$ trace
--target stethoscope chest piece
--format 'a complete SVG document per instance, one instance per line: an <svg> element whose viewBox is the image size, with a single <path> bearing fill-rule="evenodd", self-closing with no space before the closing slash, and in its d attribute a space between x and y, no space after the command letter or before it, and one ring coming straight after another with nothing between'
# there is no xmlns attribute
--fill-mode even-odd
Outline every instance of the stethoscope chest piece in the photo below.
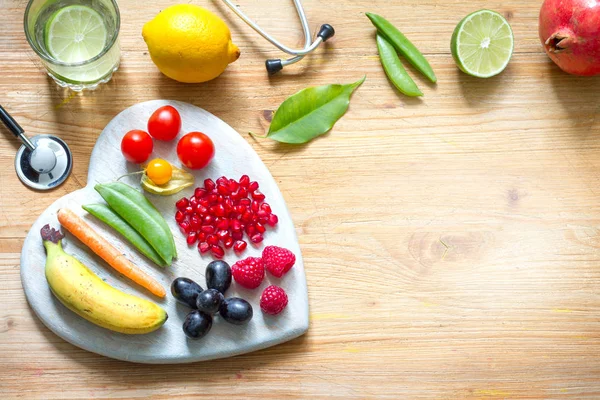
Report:
<svg viewBox="0 0 600 400"><path fill-rule="evenodd" d="M19 124L0 105L0 120L23 144L18 150L15 159L15 168L18 178L26 185L37 190L48 190L56 187L65 181L71 172L73 163L72 154L67 144L61 139L55 136L43 134L28 138Z"/></svg>
<svg viewBox="0 0 600 400"><path fill-rule="evenodd" d="M72 155L70 149L64 141L57 137L49 135L38 135L29 139L35 147L34 151L29 150L26 145L22 145L17 152L15 159L15 168L18 178L26 185L37 190L48 190L56 187L63 183L69 175L72 169Z"/></svg>

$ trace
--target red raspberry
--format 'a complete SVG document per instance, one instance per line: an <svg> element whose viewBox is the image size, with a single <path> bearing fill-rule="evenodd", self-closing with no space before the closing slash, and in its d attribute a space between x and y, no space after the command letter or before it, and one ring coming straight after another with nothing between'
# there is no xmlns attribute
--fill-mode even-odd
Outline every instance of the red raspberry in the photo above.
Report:
<svg viewBox="0 0 600 400"><path fill-rule="evenodd" d="M263 292L261 296L260 302L260 306L263 311L268 314L274 315L278 314L284 310L288 303L288 298L284 290L277 286L271 285L266 288Z"/></svg>
<svg viewBox="0 0 600 400"><path fill-rule="evenodd" d="M261 283L264 277L265 273L263 260L261 258L249 257L248 258L238 261L231 267L231 270L234 280L242 286L251 289L257 288Z"/></svg>
<svg viewBox="0 0 600 400"><path fill-rule="evenodd" d="M295 255L290 250L275 246L266 246L263 251L262 256L266 269L274 276L280 278L291 269L295 262Z"/></svg>

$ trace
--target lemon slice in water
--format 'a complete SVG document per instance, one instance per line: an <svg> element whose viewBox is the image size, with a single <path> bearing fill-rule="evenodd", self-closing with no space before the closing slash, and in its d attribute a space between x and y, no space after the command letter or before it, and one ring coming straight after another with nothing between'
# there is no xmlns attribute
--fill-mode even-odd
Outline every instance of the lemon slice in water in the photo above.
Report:
<svg viewBox="0 0 600 400"><path fill-rule="evenodd" d="M47 22L45 30L45 41L47 49L51 56L57 60L66 63L75 63L89 60L100 54L104 48L107 38L107 31L102 16L96 11L90 7L79 5L71 5L58 10L55 13Z"/></svg>
<svg viewBox="0 0 600 400"><path fill-rule="evenodd" d="M488 78L498 74L506 68L513 52L513 35L511 27L502 15L490 10L479 10L465 17L455 28L451 41L451 50L454 60L462 71L470 75L481 78Z"/></svg>

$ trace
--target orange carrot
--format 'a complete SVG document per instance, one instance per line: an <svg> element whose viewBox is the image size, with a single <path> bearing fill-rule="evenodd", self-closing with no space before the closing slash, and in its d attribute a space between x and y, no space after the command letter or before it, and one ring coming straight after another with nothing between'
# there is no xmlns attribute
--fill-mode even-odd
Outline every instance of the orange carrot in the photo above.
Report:
<svg viewBox="0 0 600 400"><path fill-rule="evenodd" d="M103 259L113 268L120 273L159 297L165 297L166 292L162 285L131 262L104 238L90 227L84 220L72 211L68 209L60 209L57 216L61 225L99 256Z"/></svg>

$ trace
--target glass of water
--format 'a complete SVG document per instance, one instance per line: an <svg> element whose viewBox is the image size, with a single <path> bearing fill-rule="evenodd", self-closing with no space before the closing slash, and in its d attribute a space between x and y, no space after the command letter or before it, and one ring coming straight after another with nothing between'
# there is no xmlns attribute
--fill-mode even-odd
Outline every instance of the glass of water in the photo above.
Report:
<svg viewBox="0 0 600 400"><path fill-rule="evenodd" d="M61 86L77 91L85 89L94 89L101 83L108 82L119 66L120 56L118 37L120 26L120 14L115 0L30 0L25 11L24 22L25 33L30 46L40 58L50 76Z"/></svg>

